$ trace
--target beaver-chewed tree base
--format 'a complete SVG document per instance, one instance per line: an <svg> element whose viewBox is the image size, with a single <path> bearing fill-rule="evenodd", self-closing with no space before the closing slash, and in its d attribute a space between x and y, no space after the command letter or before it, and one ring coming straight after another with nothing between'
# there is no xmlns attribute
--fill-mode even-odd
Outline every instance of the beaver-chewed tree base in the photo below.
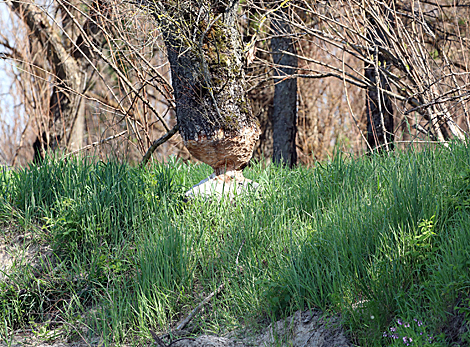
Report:
<svg viewBox="0 0 470 347"><path fill-rule="evenodd" d="M242 171L251 158L254 145L259 135L259 125L257 119L253 116L249 101L246 95L246 81L245 77L246 55L241 34L238 27L238 0L223 1L219 0L189 0L178 2L178 6L173 5L174 1L160 1L155 12L166 48L171 70L171 77L176 107L176 114L180 133L186 147L194 157L214 168L214 175L199 184L187 193L187 196L206 195L216 192L241 192L251 181L244 179ZM160 15L162 8L169 15ZM194 20L192 13L197 13L198 20Z"/></svg>
<svg viewBox="0 0 470 347"><path fill-rule="evenodd" d="M259 128L256 126L248 127L241 128L237 135L232 136L220 130L216 135L210 138L204 135L196 137L198 139L185 141L185 145L191 154L199 160L209 165L214 169L214 173L209 177L200 182L194 186L185 194L187 198L216 195L219 197L228 196L232 198L236 195L240 195L246 191L258 188L259 184L243 176L243 169L248 163L251 158L254 146L259 136Z"/></svg>

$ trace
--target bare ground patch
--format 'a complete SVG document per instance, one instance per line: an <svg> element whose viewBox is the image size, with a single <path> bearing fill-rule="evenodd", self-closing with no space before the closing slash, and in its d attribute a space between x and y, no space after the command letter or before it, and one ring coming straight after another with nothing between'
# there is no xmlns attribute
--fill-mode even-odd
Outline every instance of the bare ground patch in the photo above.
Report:
<svg viewBox="0 0 470 347"><path fill-rule="evenodd" d="M297 311L294 315L282 320L278 321L255 333L248 329L243 332L235 331L228 334L224 337L218 336L202 335L198 337L178 337L172 340L166 338L123 344L119 345L124 347L137 346L180 347L240 347L259 346L263 347L274 346L309 347L329 347L352 346L345 335L337 317L327 317L316 311ZM49 245L36 242L33 238L32 233L21 232L13 226L4 226L0 235L0 281L7 281L11 271L20 271L23 266L29 265L35 268L51 260L52 252ZM53 329L40 331L34 329L18 330L7 336L2 336L0 347L95 347L104 346L103 340L98 337L92 338L84 338L85 334L81 336L76 336L75 342L65 338L60 324Z"/></svg>

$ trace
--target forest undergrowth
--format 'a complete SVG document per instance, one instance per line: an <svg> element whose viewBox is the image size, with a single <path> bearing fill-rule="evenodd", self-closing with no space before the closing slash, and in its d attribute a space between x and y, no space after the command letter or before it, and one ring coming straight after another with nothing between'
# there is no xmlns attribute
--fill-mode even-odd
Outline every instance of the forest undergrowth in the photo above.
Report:
<svg viewBox="0 0 470 347"><path fill-rule="evenodd" d="M292 170L256 162L245 170L245 176L261 184L261 188L232 200L200 199L183 202L183 193L211 173L209 166L184 163L173 159L168 164L153 164L143 169L114 161L96 162L91 158L51 159L42 165L0 172L0 236L6 244L19 236L27 235L29 245L48 246L48 254L34 263L17 260L0 281L0 337L6 344L14 330L30 329L47 337L51 330L68 340L98 336L109 346L131 341L136 345L151 340L150 330L162 334L170 331L210 293L223 284L223 288L190 323L194 332L221 334L246 327L262 327L297 310L318 309L326 314L339 316L351 341L358 346L467 346L470 341L470 269L470 147L454 143L448 148L439 147L352 159L340 153L312 168L299 167Z"/></svg>

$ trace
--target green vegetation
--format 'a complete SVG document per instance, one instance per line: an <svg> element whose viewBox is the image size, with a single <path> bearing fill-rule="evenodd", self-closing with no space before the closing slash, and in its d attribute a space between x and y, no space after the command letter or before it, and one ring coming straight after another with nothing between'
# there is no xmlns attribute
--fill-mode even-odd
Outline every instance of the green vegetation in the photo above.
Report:
<svg viewBox="0 0 470 347"><path fill-rule="evenodd" d="M59 326L69 339L85 334L101 336L110 344L128 340L150 339L149 328L162 333L168 331L223 282L225 287L191 323L206 331L219 334L248 324L261 326L299 309L318 308L329 314L339 313L352 341L361 346L401 346L403 341L393 338L393 334L422 341L419 345L442 346L469 343L468 333L457 337L449 327L464 326L470 319L468 303L470 280L470 148L455 144L451 149L441 148L356 159L345 158L338 154L330 162L320 164L314 169L300 168L289 170L273 166L253 165L244 174L260 183L263 189L233 201L181 201L184 191L210 174L210 168L202 165L188 165L174 161L141 169L124 164L77 159L64 161L50 160L47 164L16 171L3 171L0 175L0 215L3 237L8 240L19 234L31 235L31 244L52 247L49 255L32 264L15 264L11 273L0 285L0 337L6 340L12 330L28 326L43 334Z"/></svg>

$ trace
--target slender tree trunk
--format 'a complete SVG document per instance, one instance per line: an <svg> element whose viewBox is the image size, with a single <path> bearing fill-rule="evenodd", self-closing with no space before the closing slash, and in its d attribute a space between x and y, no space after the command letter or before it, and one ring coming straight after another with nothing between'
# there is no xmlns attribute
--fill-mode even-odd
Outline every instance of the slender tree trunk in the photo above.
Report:
<svg viewBox="0 0 470 347"><path fill-rule="evenodd" d="M51 24L47 14L32 1L15 1L8 2L12 9L26 24L33 38L39 42L43 49L51 68L51 72L55 79L49 102L49 110L46 119L47 124L42 124L43 132L39 134L33 144L34 154L33 160L37 162L41 161L47 150L68 149L76 149L81 148L84 128L84 109L82 98L79 93L83 92L85 76L84 56L74 54L75 47L68 38L76 40L76 33L77 18L73 19L73 6L61 7L63 14L63 28L59 29ZM64 35L61 30L68 31L70 35ZM80 15L75 12L75 16Z"/></svg>
<svg viewBox="0 0 470 347"><path fill-rule="evenodd" d="M367 133L367 141L372 149L378 148L381 151L394 149L394 133L393 106L389 97L376 89L369 89L366 94ZM365 77L373 84L379 86L384 89L390 90L390 87L382 76L377 79L375 67L365 66ZM383 63L385 59L379 59Z"/></svg>
<svg viewBox="0 0 470 347"><path fill-rule="evenodd" d="M275 88L273 104L273 161L277 163L282 163L292 167L297 163L296 140L297 127L296 123L297 117L297 79L293 78L289 78L285 80L275 80ZM271 23L272 31L274 36L271 40L271 47L273 55L273 63L281 67L275 69L274 76L287 76L296 73L297 63L297 57L282 53L283 51L295 54L295 49L292 37L289 36L292 32L290 25L285 21L281 19L273 19ZM280 10L278 15L286 16L286 13Z"/></svg>
<svg viewBox="0 0 470 347"><path fill-rule="evenodd" d="M235 24L235 19L238 1L233 1L228 5L222 1L201 2L191 1L180 6L188 6L180 11L190 17L193 13L195 18L199 17L200 21L184 20L185 26L175 21L160 22L171 68L173 86L175 95L177 119L181 135L187 148L193 156L213 167L217 176L227 171L236 171L241 178L241 172L251 158L254 145L259 135L259 126L252 114L250 105L245 93L244 56L240 36ZM182 33L183 27L188 29ZM183 20L183 14L178 19Z"/></svg>
<svg viewBox="0 0 470 347"><path fill-rule="evenodd" d="M72 118L74 123L72 124L69 138L67 142L67 149L73 152L78 150L83 147L83 142L85 131L85 105L83 100L77 100L78 105L76 110L73 110L74 114Z"/></svg>
<svg viewBox="0 0 470 347"><path fill-rule="evenodd" d="M39 136L38 136L33 144L34 153L33 162L41 162L47 150L55 151L60 149L64 150L66 149L75 150L81 148L84 128L84 105L79 95L75 94L82 86L81 82L84 77L77 65L76 75L74 79L66 84L61 83L53 88L53 91L50 99L48 123L43 126L47 129Z"/></svg>
<svg viewBox="0 0 470 347"><path fill-rule="evenodd" d="M373 19L369 18L370 29L368 27L368 37L372 39L375 45L375 53L371 56L375 63L371 65L365 63L365 76L375 88L367 90L366 95L367 138L370 148L374 149L378 148L379 151L388 151L394 149L394 132L393 105L388 95L379 90L382 89L391 91L391 88L385 76L379 71L378 66L385 67L391 66L391 61L386 59L383 55L378 52L377 46L386 40L386 38L379 25L377 25Z"/></svg>

